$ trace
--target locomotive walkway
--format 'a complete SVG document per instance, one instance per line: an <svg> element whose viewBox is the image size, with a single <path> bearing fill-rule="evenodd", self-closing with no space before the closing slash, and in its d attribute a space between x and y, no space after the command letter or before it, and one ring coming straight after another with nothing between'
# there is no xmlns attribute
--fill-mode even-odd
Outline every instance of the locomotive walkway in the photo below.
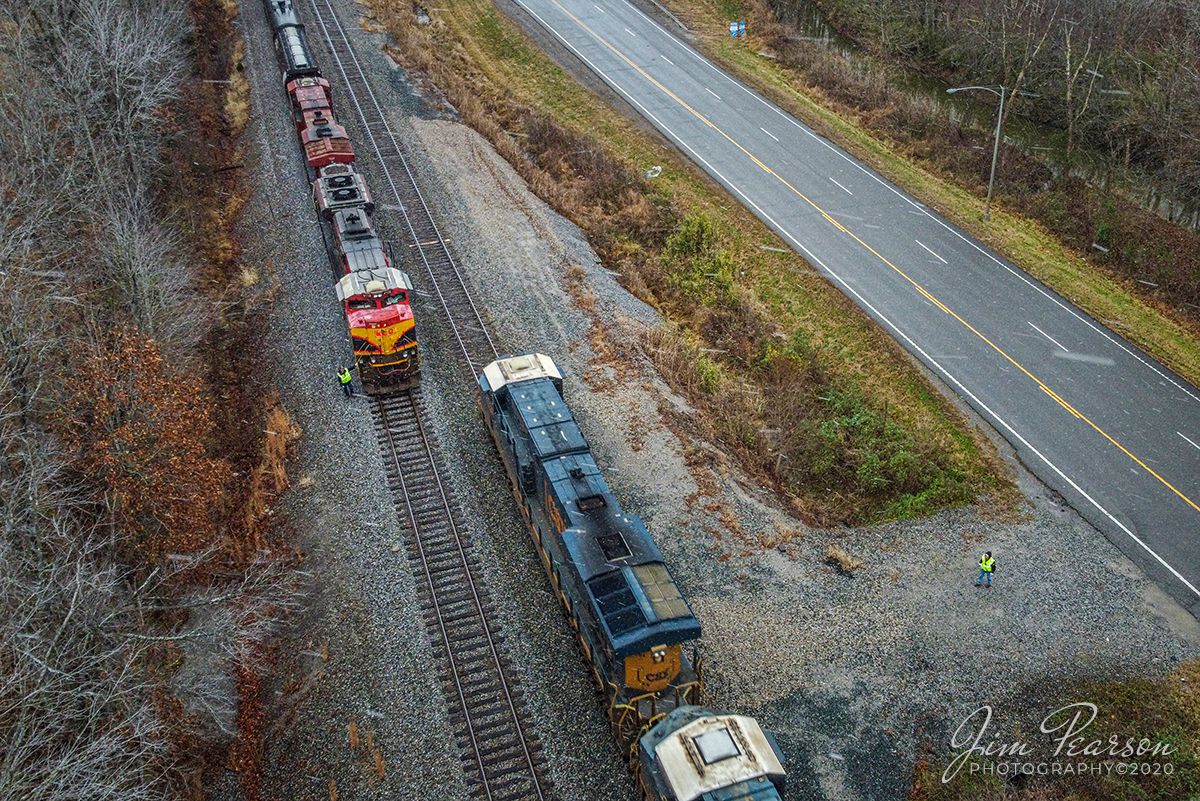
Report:
<svg viewBox="0 0 1200 801"><path fill-rule="evenodd" d="M1200 618L1200 391L803 125L731 77L624 0L514 0L697 163L803 255L998 430L1032 470L1196 616Z"/></svg>

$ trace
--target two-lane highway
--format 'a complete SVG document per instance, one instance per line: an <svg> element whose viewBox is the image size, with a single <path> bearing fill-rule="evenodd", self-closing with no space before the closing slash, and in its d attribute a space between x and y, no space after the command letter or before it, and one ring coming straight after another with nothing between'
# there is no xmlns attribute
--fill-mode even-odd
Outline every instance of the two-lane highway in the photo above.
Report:
<svg viewBox="0 0 1200 801"><path fill-rule="evenodd" d="M1200 618L1200 392L770 103L730 77L624 0L516 0L524 9L701 166L759 216L953 388L1012 443L1025 463L1138 563L1173 596Z"/></svg>

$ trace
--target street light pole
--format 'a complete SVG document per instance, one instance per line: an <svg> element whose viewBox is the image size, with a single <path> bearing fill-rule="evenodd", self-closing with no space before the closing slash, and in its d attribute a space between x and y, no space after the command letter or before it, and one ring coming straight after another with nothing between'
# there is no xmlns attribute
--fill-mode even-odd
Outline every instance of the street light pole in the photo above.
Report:
<svg viewBox="0 0 1200 801"><path fill-rule="evenodd" d="M998 151L1004 117L1004 109L1006 90L1002 84L997 92L996 88L984 86L974 86L951 88L946 90L948 94L969 90L981 90L988 91L999 96L1000 100L998 116L996 126L991 168L983 218L986 221L990 221L990 206L993 190Z"/></svg>

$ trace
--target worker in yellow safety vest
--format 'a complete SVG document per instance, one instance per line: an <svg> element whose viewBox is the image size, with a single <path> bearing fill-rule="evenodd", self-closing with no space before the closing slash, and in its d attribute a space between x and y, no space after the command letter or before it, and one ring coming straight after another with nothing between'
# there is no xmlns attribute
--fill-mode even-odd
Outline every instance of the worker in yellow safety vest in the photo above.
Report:
<svg viewBox="0 0 1200 801"><path fill-rule="evenodd" d="M981 557L980 568L980 575L976 586L984 586L984 579L986 575L986 586L990 588L993 574L995 569L995 561L992 557L991 552L987 552Z"/></svg>
<svg viewBox="0 0 1200 801"><path fill-rule="evenodd" d="M339 372L338 375L344 393L347 398L352 397L353 393L352 384L352 373L348 368L342 367Z"/></svg>

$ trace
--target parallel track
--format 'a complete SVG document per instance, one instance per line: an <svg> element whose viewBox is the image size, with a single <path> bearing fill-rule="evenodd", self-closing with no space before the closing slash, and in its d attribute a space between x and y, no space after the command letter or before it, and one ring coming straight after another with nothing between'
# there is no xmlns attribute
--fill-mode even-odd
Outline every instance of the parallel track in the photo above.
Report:
<svg viewBox="0 0 1200 801"><path fill-rule="evenodd" d="M399 143L329 0L309 0L327 48L342 79L342 110L353 105L366 143L356 143L356 151L360 153L363 145L368 143L384 182L382 191L376 190L377 197L387 194L396 201L403 218L410 250L427 272L433 294L437 297L459 348L473 376L499 355L480 310L474 302L458 267L415 180Z"/></svg>
<svg viewBox="0 0 1200 801"><path fill-rule="evenodd" d="M539 740L528 728L521 690L503 648L503 638L493 632L488 620L495 615L485 589L477 583L478 563L460 529L456 504L439 471L439 449L421 422L424 416L418 389L375 401L376 433L385 456L388 485L394 496L405 546L416 575L424 581L419 595L437 659L442 662L440 676L445 697L452 707L451 718L457 732L463 765L473 797L495 801L553 798L553 789L545 775L545 761Z"/></svg>
<svg viewBox="0 0 1200 801"><path fill-rule="evenodd" d="M419 585L420 598L451 720L456 730L462 765L473 798L500 801L555 799L540 742L531 727L518 679L493 622L495 614L480 576L482 570L463 531L450 487L442 479L444 461L439 447L425 427L419 388L395 395L376 398L373 407L376 434L385 459L387 481L395 503L404 544ZM424 267L431 287L472 377L499 355L484 320L416 183L408 163L329 0L310 0L312 12L343 84L338 88L341 109L355 108L364 141L355 140L360 162L369 148L385 184L376 197L391 195L401 212L408 240L405 244ZM387 248L395 254L395 242Z"/></svg>

